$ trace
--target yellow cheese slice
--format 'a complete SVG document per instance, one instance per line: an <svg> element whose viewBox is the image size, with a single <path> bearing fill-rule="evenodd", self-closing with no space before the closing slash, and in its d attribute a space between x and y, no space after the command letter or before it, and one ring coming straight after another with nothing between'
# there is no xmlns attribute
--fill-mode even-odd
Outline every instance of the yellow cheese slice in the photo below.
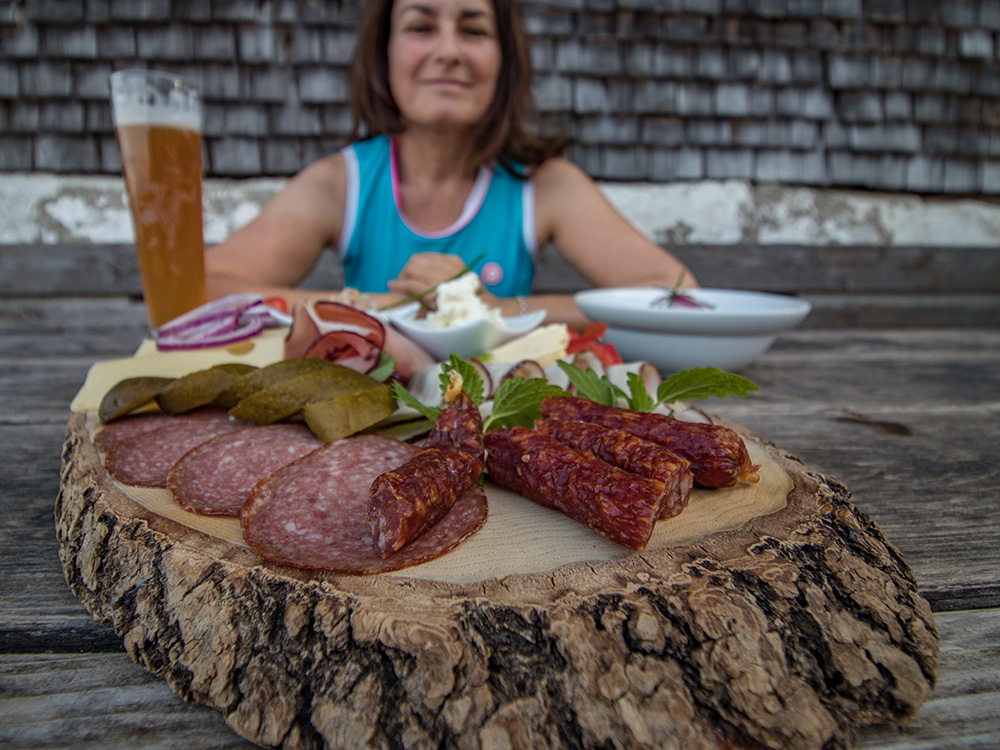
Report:
<svg viewBox="0 0 1000 750"><path fill-rule="evenodd" d="M77 412L97 410L104 395L113 385L126 378L144 376L178 377L219 364L240 362L262 367L283 358L283 346L287 328L267 329L252 339L224 346L192 350L163 352L156 349L155 341L145 340L133 357L97 362L90 369L84 384L71 403L71 410Z"/></svg>
<svg viewBox="0 0 1000 750"><path fill-rule="evenodd" d="M525 335L501 345L489 351L487 355L487 361L516 363L525 360L532 360L545 367L566 356L569 342L569 332L566 324L551 324L537 328Z"/></svg>

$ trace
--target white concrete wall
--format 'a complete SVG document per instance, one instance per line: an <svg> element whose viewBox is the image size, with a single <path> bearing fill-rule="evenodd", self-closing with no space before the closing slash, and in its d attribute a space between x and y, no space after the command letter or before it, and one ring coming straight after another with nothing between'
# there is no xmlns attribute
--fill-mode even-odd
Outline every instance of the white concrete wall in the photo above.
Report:
<svg viewBox="0 0 1000 750"><path fill-rule="evenodd" d="M611 202L642 231L661 244L689 244L914 245L1000 247L1000 201L952 198L929 198L911 195L750 184L746 181L700 182L665 184L632 184L610 183L600 185ZM132 231L121 178L9 173L0 175L0 244L41 243L131 243ZM206 241L214 244L253 218L285 181L280 179L207 180L204 193Z"/></svg>

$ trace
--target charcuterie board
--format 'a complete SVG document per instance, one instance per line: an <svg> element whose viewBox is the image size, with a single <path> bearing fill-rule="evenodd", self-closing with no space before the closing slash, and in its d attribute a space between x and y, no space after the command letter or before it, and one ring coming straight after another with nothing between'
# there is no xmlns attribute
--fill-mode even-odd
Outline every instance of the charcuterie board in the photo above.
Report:
<svg viewBox="0 0 1000 750"><path fill-rule="evenodd" d="M357 577L265 563L243 543L238 520L199 516L180 509L165 491L124 487L110 479L94 446L93 394L103 387L98 369L80 392L67 428L56 523L66 581L96 619L113 624L135 662L161 676L185 699L215 707L238 734L263 745L290 747L684 747L845 747L865 724L899 721L914 713L933 687L939 656L933 618L907 566L876 525L850 503L848 489L735 424L760 468L760 483L713 491L697 490L682 515L659 524L644 553L626 551L562 516L489 484L490 519L474 537L443 558L389 574ZM235 357L267 356L246 350Z"/></svg>

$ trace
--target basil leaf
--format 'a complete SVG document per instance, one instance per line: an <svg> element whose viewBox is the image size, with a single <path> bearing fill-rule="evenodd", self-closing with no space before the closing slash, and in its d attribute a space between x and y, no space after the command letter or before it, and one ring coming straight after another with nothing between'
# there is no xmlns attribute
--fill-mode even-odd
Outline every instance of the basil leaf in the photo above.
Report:
<svg viewBox="0 0 1000 750"><path fill-rule="evenodd" d="M657 405L647 391L645 383L640 375L630 371L627 375L627 382L629 389L628 406L631 410L643 412L651 412Z"/></svg>
<svg viewBox="0 0 1000 750"><path fill-rule="evenodd" d="M423 416L434 422L443 407L434 407L426 406L420 402L411 394L397 381L393 383L393 392L395 396L399 401L415 410Z"/></svg>
<svg viewBox="0 0 1000 750"><path fill-rule="evenodd" d="M657 403L671 403L681 400L701 399L710 397L747 396L750 392L758 390L758 386L747 378L712 367L699 367L681 371L670 376L661 382L657 390Z"/></svg>
<svg viewBox="0 0 1000 750"><path fill-rule="evenodd" d="M397 364L396 360L383 352L380 355L379 361L375 368L367 373L372 378L380 382L385 382L393 373Z"/></svg>
<svg viewBox="0 0 1000 750"><path fill-rule="evenodd" d="M452 353L449 357L449 361L445 364L439 377L442 400L450 382L449 372L456 371L462 378L462 389L478 407L483 403L485 392L484 384L479 374L471 363Z"/></svg>
<svg viewBox="0 0 1000 750"><path fill-rule="evenodd" d="M619 398L627 398L626 394L619 388L611 383L605 376L599 375L593 370L588 368L585 372L573 364L560 360L556 363L568 377L580 397L586 398L606 406L617 406Z"/></svg>
<svg viewBox="0 0 1000 750"><path fill-rule="evenodd" d="M548 397L566 395L563 389L541 378L514 377L501 383L494 396L492 413L484 422L484 431L492 427L503 427L516 426L533 427L535 420L540 417L540 406L543 400Z"/></svg>

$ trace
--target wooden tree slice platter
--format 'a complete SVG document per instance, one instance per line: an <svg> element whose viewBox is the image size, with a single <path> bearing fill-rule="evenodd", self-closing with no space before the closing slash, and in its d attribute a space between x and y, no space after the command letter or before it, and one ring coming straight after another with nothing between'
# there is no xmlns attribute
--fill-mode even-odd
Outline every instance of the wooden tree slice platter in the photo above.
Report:
<svg viewBox="0 0 1000 750"><path fill-rule="evenodd" d="M630 553L562 516L494 486L487 486L491 516L480 533L441 559L386 575L356 577L268 564L243 543L237 520L196 516L177 507L165 491L122 487L110 479L92 442L93 415L74 413L68 425L56 522L66 581L97 620L112 624L135 662L165 679L182 698L215 707L239 734L262 745L287 747L528 748L848 748L862 725L900 721L915 713L934 685L940 657L934 620L905 562L873 522L851 505L847 488L735 425L762 469L760 483L719 491L696 491L684 514L659 524L645 553Z"/></svg>

